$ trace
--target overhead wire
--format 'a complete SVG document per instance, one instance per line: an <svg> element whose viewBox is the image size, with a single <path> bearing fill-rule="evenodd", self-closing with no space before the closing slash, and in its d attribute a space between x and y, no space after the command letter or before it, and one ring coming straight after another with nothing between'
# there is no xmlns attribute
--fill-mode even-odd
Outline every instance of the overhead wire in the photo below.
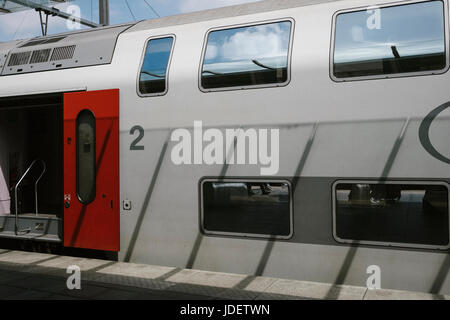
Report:
<svg viewBox="0 0 450 320"><path fill-rule="evenodd" d="M125 2L135 22L136 21L137 21L136 17L133 13L129 4L128 0L125 0Z"/></svg>
<svg viewBox="0 0 450 320"><path fill-rule="evenodd" d="M14 33L13 37L12 35L12 40L14 40L17 34L20 30L22 28L23 24L29 13L28 10L27 12L23 14L23 17L18 27ZM159 18L161 17L160 15L150 3L146 0L144 0L144 2L148 7L154 15L155 15ZM130 4L129 4L128 0L125 0L125 3L130 13L134 20L135 21L137 21L137 19L131 8ZM93 0L91 0L91 19L92 21L93 9Z"/></svg>
<svg viewBox="0 0 450 320"><path fill-rule="evenodd" d="M154 14L159 18L160 18L160 16L157 11L153 8L153 7L150 3L149 4L147 0L144 0L144 1Z"/></svg>
<svg viewBox="0 0 450 320"><path fill-rule="evenodd" d="M29 13L29 11L27 11L23 13L23 17L22 20L19 25L14 34L12 38L12 40L14 40L18 32L22 27L25 20Z"/></svg>

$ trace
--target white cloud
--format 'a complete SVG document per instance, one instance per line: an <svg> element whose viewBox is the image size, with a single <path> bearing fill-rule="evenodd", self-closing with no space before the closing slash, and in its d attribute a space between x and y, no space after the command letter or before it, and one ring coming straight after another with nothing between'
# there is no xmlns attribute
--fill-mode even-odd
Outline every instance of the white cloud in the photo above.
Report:
<svg viewBox="0 0 450 320"><path fill-rule="evenodd" d="M210 41L206 54L206 70L217 72L244 71L253 70L262 68L252 61L257 60L258 62L274 68L285 67L287 60L287 54L289 39L289 29L282 28L276 24L270 24L247 28L229 35L219 34L227 31L220 31L214 43Z"/></svg>
<svg viewBox="0 0 450 320"><path fill-rule="evenodd" d="M264 25L246 29L242 32L238 32L233 35L224 42L221 50L223 58L230 60L236 60L262 58L278 56L286 54L286 45L287 41L281 35L283 34L278 25Z"/></svg>
<svg viewBox="0 0 450 320"><path fill-rule="evenodd" d="M1 41L9 41L19 39L26 39L42 35L40 23L39 13L34 10L27 10L14 13L6 14L0 16L0 37ZM48 23L48 35L52 34L70 31L67 27L67 22L65 19L50 16ZM61 11L65 11L67 4L57 6Z"/></svg>
<svg viewBox="0 0 450 320"><path fill-rule="evenodd" d="M13 13L1 16L0 23L0 27L2 39L7 40L13 40L13 37L17 39L20 33L28 34L29 32L39 28L39 21L32 18L31 12L22 11L24 12Z"/></svg>

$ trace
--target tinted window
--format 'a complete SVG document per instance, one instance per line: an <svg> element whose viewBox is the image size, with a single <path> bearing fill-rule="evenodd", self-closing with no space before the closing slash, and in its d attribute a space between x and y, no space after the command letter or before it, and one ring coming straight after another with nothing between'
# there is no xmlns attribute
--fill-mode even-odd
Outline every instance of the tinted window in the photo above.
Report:
<svg viewBox="0 0 450 320"><path fill-rule="evenodd" d="M82 110L77 118L77 193L79 198L82 203L87 204L91 202L95 199L96 189L96 157L95 122L95 118L91 111L87 110Z"/></svg>
<svg viewBox="0 0 450 320"><path fill-rule="evenodd" d="M449 224L448 191L444 185L418 185L396 184L347 184L343 183L336 186L336 209L335 224L337 237L341 239L363 241L371 241L389 243L399 243L444 246L449 245Z"/></svg>
<svg viewBox="0 0 450 320"><path fill-rule="evenodd" d="M444 30L444 6L442 1L431 1L428 2L359 11L355 12L339 14L336 20L335 47L334 56L334 75L339 78L396 74L397 73L420 72L443 69L446 65Z"/></svg>
<svg viewBox="0 0 450 320"><path fill-rule="evenodd" d="M218 233L235 233L247 235L259 235L289 237L291 232L290 186L287 183L234 181L232 182L204 182L202 187L203 203L203 228L205 232Z"/></svg>
<svg viewBox="0 0 450 320"><path fill-rule="evenodd" d="M148 42L142 67L140 74L139 85L139 92L144 95L162 93L166 92L167 88L167 84L166 80L168 67L173 43L173 37L166 37L168 38L153 39Z"/></svg>
<svg viewBox="0 0 450 320"><path fill-rule="evenodd" d="M278 84L285 83L288 79L288 57L291 27L291 22L287 21L260 25L235 28L210 32L208 36L206 50L202 70L201 83L203 88L208 89L230 87L238 87L267 84Z"/></svg>

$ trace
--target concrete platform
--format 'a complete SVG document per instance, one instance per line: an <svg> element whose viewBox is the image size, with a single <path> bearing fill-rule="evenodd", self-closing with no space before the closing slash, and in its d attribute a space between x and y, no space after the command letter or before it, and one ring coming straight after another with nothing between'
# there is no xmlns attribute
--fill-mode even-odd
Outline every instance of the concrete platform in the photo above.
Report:
<svg viewBox="0 0 450 320"><path fill-rule="evenodd" d="M233 274L181 269L170 267L145 265L35 253L4 250L0 249L0 299L25 300L55 300L59 299L108 300L112 299L129 300L173 300L287 300L319 299L360 300L450 300L450 296L413 292L390 290L370 290L362 287L339 285ZM67 267L77 265L81 270L81 290L69 290L65 284L70 275L66 273Z"/></svg>

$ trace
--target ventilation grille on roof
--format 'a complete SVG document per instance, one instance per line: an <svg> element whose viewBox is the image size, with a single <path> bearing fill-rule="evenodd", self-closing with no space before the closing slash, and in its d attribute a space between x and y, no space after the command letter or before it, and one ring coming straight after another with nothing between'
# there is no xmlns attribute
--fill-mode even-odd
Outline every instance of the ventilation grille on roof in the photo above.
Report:
<svg viewBox="0 0 450 320"><path fill-rule="evenodd" d="M20 48L32 46L44 44L57 42L67 37L55 37L57 38L46 39L36 40L28 42L21 46L20 47Z"/></svg>
<svg viewBox="0 0 450 320"><path fill-rule="evenodd" d="M63 60L70 59L73 57L75 49L76 46L75 45L71 46L59 47L54 49L50 60L53 61Z"/></svg>
<svg viewBox="0 0 450 320"><path fill-rule="evenodd" d="M49 58L51 49L45 49L43 50L38 50L33 52L30 62L30 64L37 63L47 62Z"/></svg>
<svg viewBox="0 0 450 320"><path fill-rule="evenodd" d="M8 64L8 66L15 66L27 64L29 60L31 55L31 51L26 51L28 52L24 52L16 53L12 54Z"/></svg>

